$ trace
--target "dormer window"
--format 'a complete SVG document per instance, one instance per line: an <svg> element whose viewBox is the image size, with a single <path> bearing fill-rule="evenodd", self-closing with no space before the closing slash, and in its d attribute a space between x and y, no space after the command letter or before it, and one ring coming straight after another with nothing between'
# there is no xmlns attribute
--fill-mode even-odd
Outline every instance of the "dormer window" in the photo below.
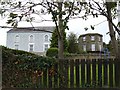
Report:
<svg viewBox="0 0 120 90"><path fill-rule="evenodd" d="M19 41L19 36L17 34L15 37L15 42L18 43Z"/></svg>
<svg viewBox="0 0 120 90"><path fill-rule="evenodd" d="M45 42L48 42L48 35L45 35Z"/></svg>
<svg viewBox="0 0 120 90"><path fill-rule="evenodd" d="M95 40L95 36L91 36L91 41L94 41Z"/></svg>
<svg viewBox="0 0 120 90"><path fill-rule="evenodd" d="M30 35L29 39L30 43L33 43L33 35Z"/></svg>

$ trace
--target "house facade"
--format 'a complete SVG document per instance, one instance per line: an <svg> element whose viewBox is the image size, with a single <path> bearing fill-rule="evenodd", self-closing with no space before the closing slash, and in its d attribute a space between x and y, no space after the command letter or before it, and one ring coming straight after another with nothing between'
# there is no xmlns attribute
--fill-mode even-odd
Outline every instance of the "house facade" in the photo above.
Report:
<svg viewBox="0 0 120 90"><path fill-rule="evenodd" d="M103 47L103 42L102 37L104 37L100 34L96 33L87 33L89 34L84 34L79 36L78 43L80 50L87 52L91 51L89 52L94 51L92 52L97 51L102 51Z"/></svg>
<svg viewBox="0 0 120 90"><path fill-rule="evenodd" d="M27 27L25 28L14 28L8 31L7 34L7 47L13 49L23 50L24 51L31 52L41 55L45 55L46 50L50 47L50 38L51 40L52 33L55 28L56 27L37 27L35 28L31 27Z"/></svg>

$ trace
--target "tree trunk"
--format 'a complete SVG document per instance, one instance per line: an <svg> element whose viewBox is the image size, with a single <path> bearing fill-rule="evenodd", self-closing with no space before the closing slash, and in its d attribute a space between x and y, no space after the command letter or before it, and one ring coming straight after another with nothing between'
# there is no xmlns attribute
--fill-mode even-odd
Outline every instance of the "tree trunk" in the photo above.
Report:
<svg viewBox="0 0 120 90"><path fill-rule="evenodd" d="M112 23L111 24L112 19L111 12L111 8L109 7L110 3L108 1L106 6L107 10L108 18L108 23L110 35L113 48L115 49L113 49L114 51L113 52L116 58L119 59L118 45L115 34L115 31L114 31Z"/></svg>
<svg viewBox="0 0 120 90"><path fill-rule="evenodd" d="M63 51L64 53L63 46L63 39L58 37L58 57L59 59L63 59L64 58Z"/></svg>
<svg viewBox="0 0 120 90"><path fill-rule="evenodd" d="M61 14L62 10L62 2L58 2L59 13L58 20L58 28L60 35L59 37L58 35L58 57L59 59L63 59L64 58L64 54L62 53L64 53L64 49L63 44L64 44L63 39L63 26L62 13Z"/></svg>

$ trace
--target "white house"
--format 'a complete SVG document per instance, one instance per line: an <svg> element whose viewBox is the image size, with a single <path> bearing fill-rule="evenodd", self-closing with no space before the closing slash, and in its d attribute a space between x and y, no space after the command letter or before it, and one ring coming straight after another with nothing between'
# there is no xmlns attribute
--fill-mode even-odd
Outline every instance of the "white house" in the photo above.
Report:
<svg viewBox="0 0 120 90"><path fill-rule="evenodd" d="M46 27L34 27L36 28L30 27L18 28L14 28L8 31L7 34L7 46L8 48L21 50L31 52L42 55L44 55L46 51L50 46L50 41L52 34L52 33L55 28L56 27L48 26Z"/></svg>

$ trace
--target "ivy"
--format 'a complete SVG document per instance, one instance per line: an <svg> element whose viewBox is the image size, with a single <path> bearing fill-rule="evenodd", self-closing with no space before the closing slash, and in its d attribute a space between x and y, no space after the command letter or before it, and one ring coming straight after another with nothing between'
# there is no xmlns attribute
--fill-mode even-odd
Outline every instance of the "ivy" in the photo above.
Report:
<svg viewBox="0 0 120 90"><path fill-rule="evenodd" d="M34 85L32 81L31 82L31 77L33 77L32 75L36 76L36 71L38 75L39 73L39 76L42 76L44 71L47 69L50 69L56 62L56 60L52 58L44 57L40 56L30 53L22 51L9 49L5 47L2 47L2 80L3 78L2 83L3 87L25 87L23 88L30 87L34 87Z"/></svg>

